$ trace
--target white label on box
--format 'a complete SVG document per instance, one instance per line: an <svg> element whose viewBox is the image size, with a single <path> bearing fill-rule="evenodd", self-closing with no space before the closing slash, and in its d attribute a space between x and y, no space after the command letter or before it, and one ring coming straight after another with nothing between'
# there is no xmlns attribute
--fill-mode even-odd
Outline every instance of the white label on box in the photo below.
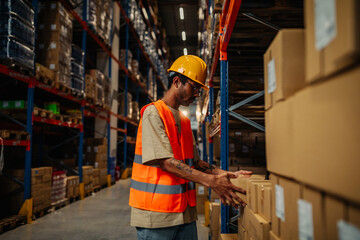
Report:
<svg viewBox="0 0 360 240"><path fill-rule="evenodd" d="M55 9L56 7L56 3L52 3L51 5L51 9Z"/></svg>
<svg viewBox="0 0 360 240"><path fill-rule="evenodd" d="M338 236L340 240L359 240L360 238L360 229L356 226L343 220L339 220L337 223L338 232Z"/></svg>
<svg viewBox="0 0 360 240"><path fill-rule="evenodd" d="M337 33L336 18L336 5L335 0L314 0L315 7L314 5L315 13L315 35L316 47L318 51L324 48L335 38Z"/></svg>
<svg viewBox="0 0 360 240"><path fill-rule="evenodd" d="M98 151L98 147L96 146L94 146L94 152L97 153Z"/></svg>
<svg viewBox="0 0 360 240"><path fill-rule="evenodd" d="M56 45L57 46L56 42L51 42L50 47L50 49L56 49Z"/></svg>
<svg viewBox="0 0 360 240"><path fill-rule="evenodd" d="M268 93L271 93L275 91L276 87L276 78L275 63L275 59L273 59L268 63L267 67L268 73Z"/></svg>
<svg viewBox="0 0 360 240"><path fill-rule="evenodd" d="M5 107L9 107L9 102L8 101L4 101L3 104L4 109Z"/></svg>
<svg viewBox="0 0 360 240"><path fill-rule="evenodd" d="M302 240L313 240L314 238L313 216L312 213L312 204L304 200L300 199L298 201L298 215L299 235L299 239Z"/></svg>
<svg viewBox="0 0 360 240"><path fill-rule="evenodd" d="M203 186L198 186L198 194L200 195L204 195L205 191L205 187Z"/></svg>
<svg viewBox="0 0 360 240"><path fill-rule="evenodd" d="M244 153L248 153L248 149L249 150L247 146L246 145L242 145L242 152Z"/></svg>
<svg viewBox="0 0 360 240"><path fill-rule="evenodd" d="M230 145L229 143L229 152L235 152L235 144L231 143Z"/></svg>
<svg viewBox="0 0 360 240"><path fill-rule="evenodd" d="M55 69L55 64L50 64L49 67L52 71L53 70Z"/></svg>
<svg viewBox="0 0 360 240"><path fill-rule="evenodd" d="M87 152L90 153L91 151L91 146L87 146Z"/></svg>
<svg viewBox="0 0 360 240"><path fill-rule="evenodd" d="M51 30L56 30L56 24L51 24Z"/></svg>
<svg viewBox="0 0 360 240"><path fill-rule="evenodd" d="M277 184L275 186L275 196L276 216L282 220L284 223L285 219L285 212L284 195L284 188Z"/></svg>
<svg viewBox="0 0 360 240"><path fill-rule="evenodd" d="M44 29L44 24L39 24L38 28L40 29Z"/></svg>
<svg viewBox="0 0 360 240"><path fill-rule="evenodd" d="M20 107L21 106L21 102L19 101L15 101L15 107Z"/></svg>

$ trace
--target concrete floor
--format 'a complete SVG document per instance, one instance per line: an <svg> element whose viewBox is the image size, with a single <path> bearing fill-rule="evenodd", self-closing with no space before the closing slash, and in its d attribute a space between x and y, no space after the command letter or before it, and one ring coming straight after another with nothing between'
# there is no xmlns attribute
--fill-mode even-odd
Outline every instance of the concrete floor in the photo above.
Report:
<svg viewBox="0 0 360 240"><path fill-rule="evenodd" d="M119 181L110 188L106 188L81 201L78 201L38 219L31 224L24 225L13 230L0 235L0 240L29 240L33 239L40 240L79 240L83 239L90 240L121 240L119 239L128 240L136 239L136 228L129 226L130 216L130 208L128 203L130 179ZM199 240L208 240L208 228L203 226L204 220L204 216L200 215L197 223Z"/></svg>

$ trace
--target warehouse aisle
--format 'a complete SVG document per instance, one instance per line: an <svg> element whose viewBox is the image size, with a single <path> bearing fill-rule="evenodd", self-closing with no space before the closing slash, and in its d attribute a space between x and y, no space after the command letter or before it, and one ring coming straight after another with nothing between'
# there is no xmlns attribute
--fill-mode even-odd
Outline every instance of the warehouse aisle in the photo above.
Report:
<svg viewBox="0 0 360 240"><path fill-rule="evenodd" d="M31 224L24 225L13 230L0 235L0 240L28 240L32 239L41 240L79 240L83 239L90 240L129 240L136 239L136 229L129 225L130 213L130 208L128 205L130 179L125 180L121 180L111 187L96 193L92 196L88 197L82 201L78 201L38 219ZM199 217L198 226L199 240L203 240L208 239L207 234L207 228L202 226L204 219L203 215Z"/></svg>

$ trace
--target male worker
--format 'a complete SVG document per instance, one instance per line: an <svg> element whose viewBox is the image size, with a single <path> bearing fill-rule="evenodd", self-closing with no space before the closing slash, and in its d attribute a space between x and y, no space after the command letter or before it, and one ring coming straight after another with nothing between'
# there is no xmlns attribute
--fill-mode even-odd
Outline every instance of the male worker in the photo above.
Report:
<svg viewBox="0 0 360 240"><path fill-rule="evenodd" d="M189 119L178 111L179 106L189 106L200 94L200 88L209 89L204 85L206 77L206 65L203 60L196 56L190 55L178 57L169 70L169 89L163 98L142 108L136 143L135 157L133 167L129 203L131 207L131 225L136 227L138 239L154 239L158 240L181 239L191 240L197 238L196 220L197 220L195 182L211 188L219 195L223 204L227 201L235 206L235 200L243 204L241 199L234 192L244 192L244 190L231 184L229 178L236 177L237 173L250 174L252 172L244 171L232 173L219 169L199 159L198 153L192 132Z"/></svg>

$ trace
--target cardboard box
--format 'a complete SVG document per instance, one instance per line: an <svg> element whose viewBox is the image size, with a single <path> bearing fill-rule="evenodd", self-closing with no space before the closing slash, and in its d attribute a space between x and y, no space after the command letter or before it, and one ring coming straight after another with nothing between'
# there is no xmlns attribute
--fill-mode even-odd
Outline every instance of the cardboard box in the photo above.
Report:
<svg viewBox="0 0 360 240"><path fill-rule="evenodd" d="M269 234L269 239L272 240L281 240L281 238L276 235L273 231L270 231Z"/></svg>
<svg viewBox="0 0 360 240"><path fill-rule="evenodd" d="M206 196L197 196L196 199L196 203L197 213L202 214L206 213L205 212L205 201L209 200L208 199L208 197Z"/></svg>
<svg viewBox="0 0 360 240"><path fill-rule="evenodd" d="M325 229L326 233L325 234L325 238L323 239L339 239L338 236L338 231L337 222L340 220L345 220L346 212L346 207L345 203L335 198L329 196L325 196L324 203L324 211Z"/></svg>
<svg viewBox="0 0 360 240"><path fill-rule="evenodd" d="M348 218L349 222L355 225L359 228L360 228L360 208L358 207L354 207L356 206L349 205L348 208Z"/></svg>
<svg viewBox="0 0 360 240"><path fill-rule="evenodd" d="M259 215L263 217L266 221L271 222L271 211L272 197L271 184L265 186L261 185L257 188L258 194L257 193L258 203L258 211Z"/></svg>
<svg viewBox="0 0 360 240"><path fill-rule="evenodd" d="M220 238L220 230L211 230L210 232L210 236L212 240L219 240Z"/></svg>
<svg viewBox="0 0 360 240"><path fill-rule="evenodd" d="M237 240L238 238L237 234L220 234L220 239L223 240Z"/></svg>
<svg viewBox="0 0 360 240"><path fill-rule="evenodd" d="M284 192L284 199L285 217L285 221L280 220L280 234L279 236L283 239L297 239L299 234L298 231L298 211L297 213L298 205L298 199L300 198L301 190L300 185L293 181L280 177L279 180L279 185L283 188Z"/></svg>
<svg viewBox="0 0 360 240"><path fill-rule="evenodd" d="M200 184L195 184L196 186L196 196L199 197L208 197L209 195L208 187L206 187Z"/></svg>
<svg viewBox="0 0 360 240"><path fill-rule="evenodd" d="M311 204L312 211L311 213L307 213L306 210L307 209L298 209L298 213L302 210L302 216L307 217L306 214L311 214L312 215L313 233L305 233L307 237L308 236L312 236L312 239L325 239L324 222L323 216L324 216L323 202L323 198L321 192L312 189L304 186L303 190L302 199L306 201L307 203ZM300 231L309 230L309 228L304 227L306 228L300 229L298 230Z"/></svg>
<svg viewBox="0 0 360 240"><path fill-rule="evenodd" d="M247 192L247 199L248 207L255 213L259 213L258 202L258 188L261 188L267 186L271 187L271 184L269 180L255 180L253 181L249 181L249 186Z"/></svg>
<svg viewBox="0 0 360 240"><path fill-rule="evenodd" d="M263 175L258 175L255 174L251 175L241 175L237 178L234 178L230 179L230 182L234 185L243 189L247 191L249 190L249 182L252 181L260 180L260 181L265 179L265 176ZM249 197L248 199L248 194L244 194L237 192L236 193L239 197L242 200L246 203L248 203Z"/></svg>
<svg viewBox="0 0 360 240"><path fill-rule="evenodd" d="M354 190L354 183L360 182L360 175L357 173L360 168L360 161L358 161L360 154L360 127L358 123L360 122L360 95L358 91L360 88L360 66L345 73L325 82L310 86L297 93L294 99L293 109L296 109L294 116L294 130L292 136L294 139L294 152L293 157L295 164L294 178L309 185L340 196L356 203L360 203L360 191ZM267 126L267 132L271 130Z"/></svg>
<svg viewBox="0 0 360 240"><path fill-rule="evenodd" d="M268 171L289 177L293 177L298 170L295 166L294 161L294 113L295 110L293 105L294 97L291 97L286 100L278 103L273 107L267 111L265 113L266 141L266 147L267 167Z"/></svg>
<svg viewBox="0 0 360 240"><path fill-rule="evenodd" d="M209 204L210 210L210 228L213 230L220 230L221 227L220 222L221 211L221 207L220 203L216 203L210 202L210 206Z"/></svg>
<svg viewBox="0 0 360 240"><path fill-rule="evenodd" d="M247 240L248 238L247 234L247 230L242 226L240 221L238 219L238 239L243 240Z"/></svg>
<svg viewBox="0 0 360 240"><path fill-rule="evenodd" d="M337 72L347 67L357 61L360 55L360 16L359 12L360 4L358 0L335 0L335 11L332 13L328 8L318 5L318 9L316 9L314 0L305 0L305 28L306 70L306 80L310 83ZM316 28L316 20L324 22ZM320 44L316 47L317 39Z"/></svg>
<svg viewBox="0 0 360 240"><path fill-rule="evenodd" d="M249 239L264 240L265 240L269 239L270 223L268 222L259 215L254 213L247 207L245 207L244 210L244 215L242 219L241 225L247 230Z"/></svg>
<svg viewBox="0 0 360 240"><path fill-rule="evenodd" d="M277 101L284 100L293 94L298 90L305 87L304 64L304 29L284 29L280 30L267 50L264 56L264 72L265 94L265 110L269 109L274 106Z"/></svg>

